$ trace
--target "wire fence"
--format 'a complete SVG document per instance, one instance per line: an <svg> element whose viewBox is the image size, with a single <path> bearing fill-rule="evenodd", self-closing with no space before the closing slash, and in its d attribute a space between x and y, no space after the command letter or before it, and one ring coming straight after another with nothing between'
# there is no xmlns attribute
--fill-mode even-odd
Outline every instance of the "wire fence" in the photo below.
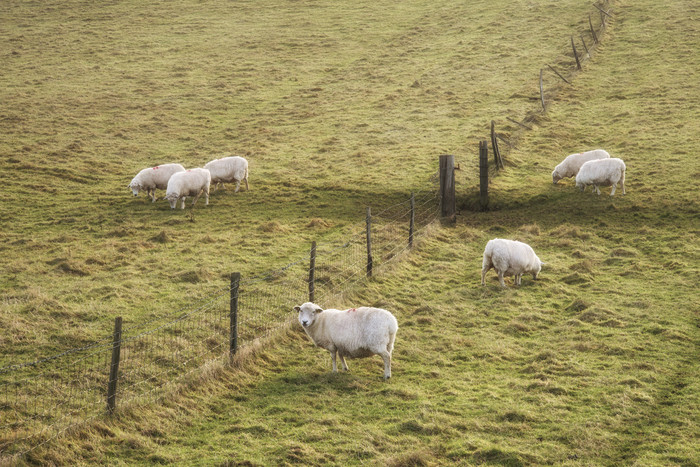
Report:
<svg viewBox="0 0 700 467"><path fill-rule="evenodd" d="M440 217L440 196L433 182L429 188L395 205L384 207L369 218L346 227L340 235L341 241L320 243L315 247L314 279L310 280L310 250L282 268L253 277L244 277L189 306L162 317L122 330L119 317L113 339L74 349L36 361L0 368L0 464L12 463L54 439L112 411L153 402L169 393L168 389L178 387L189 376L218 361L227 363L234 352L252 344L287 326L294 318L293 307L309 299L309 284L313 284L316 302L323 306L339 298L354 285L367 279L369 258L372 263L372 274L380 273L410 248L409 240L424 235L429 226ZM371 253L368 249L367 230L371 230Z"/></svg>

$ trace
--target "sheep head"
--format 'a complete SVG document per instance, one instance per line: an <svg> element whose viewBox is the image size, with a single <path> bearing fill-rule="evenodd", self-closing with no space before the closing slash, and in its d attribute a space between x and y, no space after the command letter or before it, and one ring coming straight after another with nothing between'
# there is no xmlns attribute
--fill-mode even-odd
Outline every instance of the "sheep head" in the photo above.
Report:
<svg viewBox="0 0 700 467"><path fill-rule="evenodd" d="M312 326L316 319L319 313L323 312L322 308L315 304L310 302L307 302L300 306L295 306L294 310L298 312L299 314L298 318L301 325L305 328Z"/></svg>

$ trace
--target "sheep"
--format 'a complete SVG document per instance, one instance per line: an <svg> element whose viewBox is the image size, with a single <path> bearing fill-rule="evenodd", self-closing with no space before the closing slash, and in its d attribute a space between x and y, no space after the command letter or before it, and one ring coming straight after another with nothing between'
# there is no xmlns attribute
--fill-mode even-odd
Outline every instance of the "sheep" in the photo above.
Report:
<svg viewBox="0 0 700 467"><path fill-rule="evenodd" d="M496 270L501 286L505 288L504 275L513 275L515 279L515 285L521 285L521 280L523 273L530 273L536 279L542 267L545 263L541 261L530 246L524 243L517 241L501 239L492 239L487 244L483 254L483 258L481 280L481 284L485 286L485 275L492 267Z"/></svg>
<svg viewBox="0 0 700 467"><path fill-rule="evenodd" d="M152 202L156 202L155 189L166 189L170 177L175 173L184 172L185 168L181 164L172 163L170 164L165 164L141 170L132 180L128 186L132 191L134 196L138 196L140 191L147 191L148 196L152 197Z"/></svg>
<svg viewBox="0 0 700 467"><path fill-rule="evenodd" d="M567 156L561 163L557 165L552 173L553 184L557 184L559 180L564 178L575 177L584 163L590 160L610 158L609 152L601 149L595 149L597 150L588 151Z"/></svg>
<svg viewBox="0 0 700 467"><path fill-rule="evenodd" d="M206 199L205 205L209 204L209 192L211 181L211 175L208 170L201 168L188 169L184 172L178 172L171 177L168 183L165 199L169 201L171 209L175 209L177 204L178 200L182 200L181 210L185 208L185 200L187 196L195 196L192 205L193 207L203 192Z"/></svg>
<svg viewBox="0 0 700 467"><path fill-rule="evenodd" d="M611 158L609 159L595 160L589 161L583 164L576 177L576 187L583 191L587 185L593 185L595 192L600 195L600 191L599 186L608 186L612 185L611 196L615 194L618 182L622 188L622 194L626 194L625 187L625 175L626 167L624 161L618 158Z"/></svg>
<svg viewBox="0 0 700 467"><path fill-rule="evenodd" d="M387 310L369 307L351 308L346 310L330 309L324 310L314 303L308 302L293 308L299 313L298 318L301 325L314 344L329 351L332 359L332 371L337 373L336 354L338 354L344 371L349 371L344 357L353 358L363 358L375 355L381 356L384 362L384 380L391 378L391 358L398 326L396 318Z"/></svg>
<svg viewBox="0 0 700 467"><path fill-rule="evenodd" d="M246 187L246 191L249 190L248 179L248 162L245 158L236 156L212 160L203 166L211 172L212 182L215 183L215 192L218 188L219 184L224 188L224 183L236 182L235 192L239 191L241 181L245 181Z"/></svg>

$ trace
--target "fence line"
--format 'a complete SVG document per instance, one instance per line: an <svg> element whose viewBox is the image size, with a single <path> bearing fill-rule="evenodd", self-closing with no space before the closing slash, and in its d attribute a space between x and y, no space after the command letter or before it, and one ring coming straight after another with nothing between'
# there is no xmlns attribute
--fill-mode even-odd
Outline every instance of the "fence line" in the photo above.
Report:
<svg viewBox="0 0 700 467"><path fill-rule="evenodd" d="M307 301L309 286L309 249L305 253L285 266L250 278L244 277L216 291L194 303L162 316L121 328L110 339L27 363L8 365L0 369L0 464L14 461L63 434L124 407L153 402L211 362L227 363L234 352L266 337L289 324L293 320L292 306ZM426 188L403 201L380 209L372 216L371 237L374 275L381 272L409 249L409 234L418 239L434 221L440 218L440 202L436 185ZM316 242L314 284L316 301L322 306L340 298L354 285L367 279L366 219L345 227L340 241ZM234 288L238 313L235 329L236 346L232 340L233 323L230 313Z"/></svg>

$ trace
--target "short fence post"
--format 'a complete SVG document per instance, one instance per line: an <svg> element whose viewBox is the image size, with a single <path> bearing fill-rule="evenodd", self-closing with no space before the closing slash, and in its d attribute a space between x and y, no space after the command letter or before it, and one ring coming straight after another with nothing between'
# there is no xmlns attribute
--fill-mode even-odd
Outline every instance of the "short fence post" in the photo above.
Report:
<svg viewBox="0 0 700 467"><path fill-rule="evenodd" d="M488 206L488 146L487 141L481 141L479 147L479 157L480 179L480 206L481 210L486 210Z"/></svg>
<svg viewBox="0 0 700 467"><path fill-rule="evenodd" d="M107 407L110 414L114 413L116 406L116 398L118 375L120 356L122 325L122 317L116 317L115 321L113 339L112 355L109 380L108 384L107 403Z"/></svg>
<svg viewBox="0 0 700 467"><path fill-rule="evenodd" d="M241 274L238 272L231 274L230 291L230 334L229 338L230 358L231 360L236 353L238 348L238 309L239 289Z"/></svg>
<svg viewBox="0 0 700 467"><path fill-rule="evenodd" d="M574 40L572 35L571 37L571 43L573 51L574 56L576 61L577 69L581 70L581 66L578 55L575 45Z"/></svg>
<svg viewBox="0 0 700 467"><path fill-rule="evenodd" d="M367 264L366 273L367 277L372 277L373 261L371 250L371 208L367 206L366 223L366 233L367 255Z"/></svg>
<svg viewBox="0 0 700 467"><path fill-rule="evenodd" d="M442 217L451 217L455 215L456 211L455 181L454 176L454 155L441 155L439 161L441 204L441 213Z"/></svg>
<svg viewBox="0 0 700 467"><path fill-rule="evenodd" d="M410 212L409 233L408 244L409 248L413 247L414 232L415 216L415 197L412 191L410 201Z"/></svg>
<svg viewBox="0 0 700 467"><path fill-rule="evenodd" d="M309 284L309 301L314 303L315 299L315 271L316 249L317 244L315 240L312 243L310 255L309 278L308 282Z"/></svg>
<svg viewBox="0 0 700 467"><path fill-rule="evenodd" d="M580 36L585 50L588 57L590 58L591 56L589 50L585 41L583 35Z"/></svg>

